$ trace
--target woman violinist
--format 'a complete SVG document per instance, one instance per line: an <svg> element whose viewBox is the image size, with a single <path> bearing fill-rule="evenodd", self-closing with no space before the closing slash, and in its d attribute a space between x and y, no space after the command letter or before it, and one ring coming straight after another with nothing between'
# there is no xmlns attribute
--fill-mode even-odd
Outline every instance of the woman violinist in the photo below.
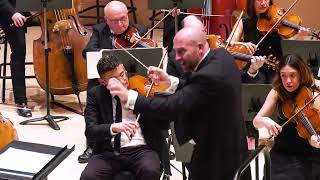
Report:
<svg viewBox="0 0 320 180"><path fill-rule="evenodd" d="M311 72L308 67L298 55L287 55L280 59L279 66L272 85L272 89L269 93L263 106L254 119L253 123L256 128L260 128L264 127L268 129L269 134L275 137L273 148L271 150L271 174L272 180L319 180L320 176L320 144L318 140L320 137L319 135L313 135L306 139L300 137L301 133L297 131L296 126L299 119L295 122L290 121L286 126L280 127L291 117L285 117L287 109L283 109L285 103L299 96L301 89L306 88L310 90L314 82ZM275 121L269 118L275 108L276 108L278 116L277 121ZM320 98L318 96L312 105L318 110L320 106L314 106L320 102Z"/></svg>
<svg viewBox="0 0 320 180"><path fill-rule="evenodd" d="M247 17L241 20L236 30L234 35L231 40L231 45L238 44L242 44L246 46L252 54L257 55L263 56L267 56L272 55L278 59L282 57L281 41L282 37L275 31L269 34L261 43L257 49L256 44L263 38L264 34L257 29L257 23L258 19L265 16L268 11L269 7L273 4L272 0L248 0L246 10ZM259 69L261 73L262 71L263 76L259 82L260 83L271 83L274 72L267 68L263 67ZM292 38L299 38L306 34L307 29L301 28L297 36Z"/></svg>

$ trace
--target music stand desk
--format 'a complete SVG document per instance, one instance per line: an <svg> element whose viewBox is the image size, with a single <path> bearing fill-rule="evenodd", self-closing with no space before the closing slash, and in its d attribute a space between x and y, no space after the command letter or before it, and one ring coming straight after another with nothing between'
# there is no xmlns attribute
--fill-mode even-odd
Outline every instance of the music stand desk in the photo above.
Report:
<svg viewBox="0 0 320 180"><path fill-rule="evenodd" d="M74 151L75 145L68 150L67 146L63 147L59 147L41 144L25 142L21 141L14 141L9 144L2 150L0 152L0 159L6 159L6 162L0 162L0 179L28 180L32 179L33 180L47 179L47 177L62 161ZM12 169L4 165L7 163L11 163L12 161L16 161L16 163L27 161L29 165L27 166L32 166L33 163L41 163L42 168L37 172L25 172L24 169L19 169L23 167L18 165L17 164L17 168ZM28 161L30 157L21 157L24 152L28 154L33 153L39 155L43 155L48 159L43 161L39 161L36 158L32 161ZM11 153L15 150L15 153L21 153L15 157L9 156L5 154ZM19 162L17 162L17 158L19 155Z"/></svg>

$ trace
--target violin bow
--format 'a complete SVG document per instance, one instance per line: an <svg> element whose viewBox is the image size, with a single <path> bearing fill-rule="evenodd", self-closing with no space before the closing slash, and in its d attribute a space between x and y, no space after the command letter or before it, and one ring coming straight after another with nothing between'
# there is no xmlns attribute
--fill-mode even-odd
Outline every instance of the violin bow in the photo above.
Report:
<svg viewBox="0 0 320 180"><path fill-rule="evenodd" d="M227 15L216 15L204 14L192 13L184 12L180 12L180 14L189 15L201 16L212 17L223 17ZM170 12L170 10L165 9L161 9L162 12Z"/></svg>
<svg viewBox="0 0 320 180"><path fill-rule="evenodd" d="M267 36L268 35L269 35L272 30L281 22L285 15L287 15L287 14L299 0L295 0L290 6L277 21L267 32L256 45L257 49L258 47Z"/></svg>
<svg viewBox="0 0 320 180"><path fill-rule="evenodd" d="M227 41L227 43L225 47L226 50L228 48L235 33L237 28L238 28L240 22L244 13L244 10L242 10L240 15L236 22L236 23L231 32L230 37L231 38L227 38L231 40Z"/></svg>
<svg viewBox="0 0 320 180"><path fill-rule="evenodd" d="M173 8L175 9L170 10L168 14L161 19L151 28L141 37L139 37L141 38L137 40L131 47L132 48L138 44L140 40L144 38L152 31L166 18L170 15L173 14L171 13L177 9L177 7Z"/></svg>
<svg viewBox="0 0 320 180"><path fill-rule="evenodd" d="M161 59L159 63L158 67L159 69L162 64L168 52L166 47L166 50ZM150 87L147 92L146 96L147 98L150 94L155 82L154 83L154 79L153 81L152 79ZM137 116L136 121L137 123L139 121L141 113L140 112Z"/></svg>
<svg viewBox="0 0 320 180"><path fill-rule="evenodd" d="M312 102L320 95L319 91L318 94L315 96L309 101L301 108L293 115L280 127L282 128L288 124L290 122L299 114ZM266 140L269 141L275 136L272 135Z"/></svg>

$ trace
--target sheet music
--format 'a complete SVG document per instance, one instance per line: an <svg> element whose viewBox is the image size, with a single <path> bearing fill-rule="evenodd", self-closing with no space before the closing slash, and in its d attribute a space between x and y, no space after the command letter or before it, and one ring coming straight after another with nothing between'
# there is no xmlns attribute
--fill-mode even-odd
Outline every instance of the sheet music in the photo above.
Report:
<svg viewBox="0 0 320 180"><path fill-rule="evenodd" d="M6 151L1 154L0 155L0 169L14 170L15 171L26 172L35 174L41 170L50 160L54 158L54 155L35 152L9 147Z"/></svg>
<svg viewBox="0 0 320 180"><path fill-rule="evenodd" d="M102 50L98 52L87 52L87 75L88 79L93 79L100 78L99 74L98 73L97 68L96 66L98 62L102 56Z"/></svg>

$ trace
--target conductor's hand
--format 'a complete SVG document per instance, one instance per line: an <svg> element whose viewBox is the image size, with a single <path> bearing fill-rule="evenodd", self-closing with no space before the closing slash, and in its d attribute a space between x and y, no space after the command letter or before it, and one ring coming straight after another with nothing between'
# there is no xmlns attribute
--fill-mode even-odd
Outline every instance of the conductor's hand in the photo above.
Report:
<svg viewBox="0 0 320 180"><path fill-rule="evenodd" d="M149 67L148 75L149 73L149 78L150 78L156 83L160 85L163 85L168 88L171 84L169 76L166 72L159 68L152 66Z"/></svg>
<svg viewBox="0 0 320 180"><path fill-rule="evenodd" d="M282 130L281 126L274 121L268 117L264 117L263 121L264 123L264 125L267 129L270 135L273 135L275 138L278 134L279 136L279 134Z"/></svg>
<svg viewBox="0 0 320 180"><path fill-rule="evenodd" d="M16 27L22 27L26 21L26 17L21 14L18 12L16 12L11 18L13 22Z"/></svg>
<svg viewBox="0 0 320 180"><path fill-rule="evenodd" d="M130 140L132 136L136 133L136 129L139 127L137 122L131 121L126 121L124 122L116 123L112 124L112 132L116 133L120 133L123 132L127 135Z"/></svg>
<svg viewBox="0 0 320 180"><path fill-rule="evenodd" d="M107 86L107 88L110 92L112 96L118 96L120 98L121 102L122 102L126 103L128 98L128 89L125 87L124 86L119 80L115 78L111 78L108 83Z"/></svg>
<svg viewBox="0 0 320 180"><path fill-rule="evenodd" d="M309 140L310 145L316 148L320 148L320 136L318 135L312 135L310 139Z"/></svg>
<svg viewBox="0 0 320 180"><path fill-rule="evenodd" d="M251 62L250 66L248 70L251 74L255 74L259 68L261 68L266 61L266 58L262 56L252 56Z"/></svg>

